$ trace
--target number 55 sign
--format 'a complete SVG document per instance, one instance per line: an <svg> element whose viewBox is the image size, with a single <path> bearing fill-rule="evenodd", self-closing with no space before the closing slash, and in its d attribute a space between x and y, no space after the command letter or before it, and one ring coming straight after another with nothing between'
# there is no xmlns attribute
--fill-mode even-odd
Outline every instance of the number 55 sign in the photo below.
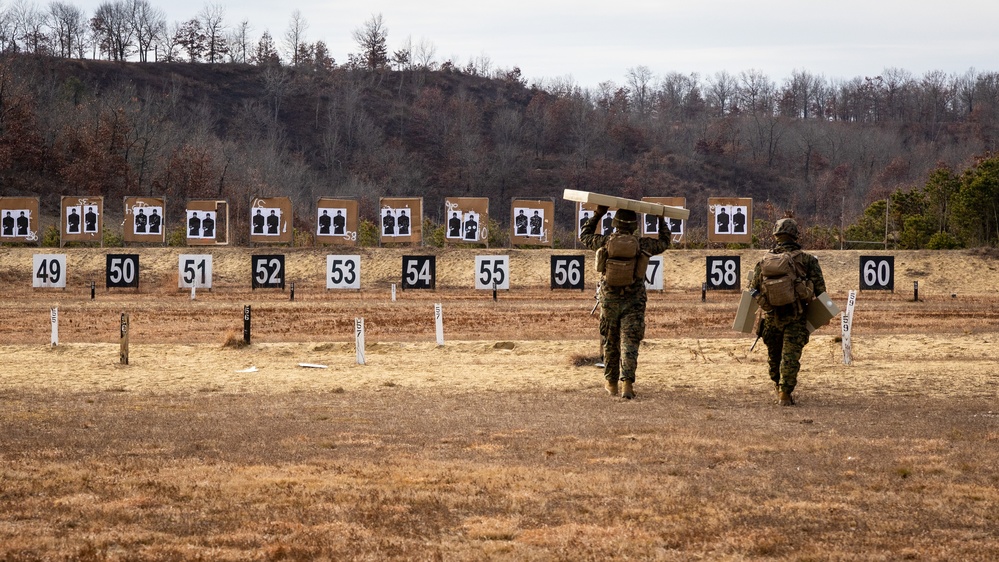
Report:
<svg viewBox="0 0 999 562"><path fill-rule="evenodd" d="M487 290L494 289L505 290L509 290L509 259L507 255L475 256L475 288Z"/></svg>

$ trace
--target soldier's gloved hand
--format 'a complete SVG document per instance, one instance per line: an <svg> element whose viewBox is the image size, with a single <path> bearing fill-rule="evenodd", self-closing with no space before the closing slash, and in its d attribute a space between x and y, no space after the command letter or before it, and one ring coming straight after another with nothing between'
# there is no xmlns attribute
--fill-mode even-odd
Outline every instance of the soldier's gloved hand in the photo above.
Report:
<svg viewBox="0 0 999 562"><path fill-rule="evenodd" d="M595 212L595 216L600 217L604 215L609 211L609 207L604 205L599 205L596 210Z"/></svg>

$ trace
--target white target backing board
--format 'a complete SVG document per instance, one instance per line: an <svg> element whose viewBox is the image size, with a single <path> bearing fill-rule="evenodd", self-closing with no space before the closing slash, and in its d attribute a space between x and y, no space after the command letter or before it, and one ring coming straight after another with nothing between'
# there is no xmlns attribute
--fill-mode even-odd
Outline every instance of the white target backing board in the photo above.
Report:
<svg viewBox="0 0 999 562"><path fill-rule="evenodd" d="M664 286L663 273L663 258L660 254L651 257L647 266L645 276L645 285L647 290L655 290L662 291Z"/></svg>
<svg viewBox="0 0 999 562"><path fill-rule="evenodd" d="M482 255L475 257L475 289L490 290L494 289L505 290L509 290L509 255Z"/></svg>
<svg viewBox="0 0 999 562"><path fill-rule="evenodd" d="M361 260L360 255L327 255L326 278L326 289L360 289L361 265Z"/></svg>
<svg viewBox="0 0 999 562"><path fill-rule="evenodd" d="M178 258L178 288L184 288L211 289L213 276L212 269L213 264L212 255L208 254L180 254Z"/></svg>
<svg viewBox="0 0 999 562"><path fill-rule="evenodd" d="M32 279L32 286L35 288L66 288L66 254L33 254Z"/></svg>

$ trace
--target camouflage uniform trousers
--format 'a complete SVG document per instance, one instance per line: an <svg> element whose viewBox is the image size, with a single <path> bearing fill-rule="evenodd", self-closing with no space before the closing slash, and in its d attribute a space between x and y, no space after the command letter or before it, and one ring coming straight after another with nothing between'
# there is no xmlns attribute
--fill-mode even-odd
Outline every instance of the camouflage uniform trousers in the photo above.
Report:
<svg viewBox="0 0 999 562"><path fill-rule="evenodd" d="M769 377L783 390L790 392L795 388L800 367L800 359L804 346L809 342L809 335L805 315L781 322L768 315L764 319L762 338L768 350Z"/></svg>
<svg viewBox="0 0 999 562"><path fill-rule="evenodd" d="M645 334L645 313L647 297L643 288L634 292L605 291L601 296L601 308L600 331L603 341L604 374L606 379L613 382L620 380L634 383L640 344Z"/></svg>

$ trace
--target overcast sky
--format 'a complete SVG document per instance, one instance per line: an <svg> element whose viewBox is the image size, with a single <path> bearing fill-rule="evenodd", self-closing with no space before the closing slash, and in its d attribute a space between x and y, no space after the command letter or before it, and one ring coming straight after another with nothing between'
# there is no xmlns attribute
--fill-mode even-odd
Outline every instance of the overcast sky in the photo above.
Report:
<svg viewBox="0 0 999 562"><path fill-rule="evenodd" d="M595 87L606 80L625 86L628 69L644 65L657 77L673 71L709 77L722 70L733 74L752 69L762 71L779 84L796 69L831 78L873 77L889 67L903 68L916 76L935 70L961 75L971 68L981 71L999 71L999 2L976 0L839 0L835 2L800 0L685 0L508 0L500 3L457 0L398 1L296 0L285 2L269 0L215 1L185 0L149 2L166 13L168 23L195 18L209 3L222 6L229 26L247 19L255 39L266 29L280 44L296 9L307 23L306 41L324 40L338 63L345 61L348 53L359 51L351 33L379 13L388 32L389 51L399 49L408 38L414 45L424 40L435 45L438 62L450 58L463 66L472 58L487 57L495 68L519 67L527 81L570 78L581 87ZM86 0L82 3L70 1L91 13L101 0Z"/></svg>

